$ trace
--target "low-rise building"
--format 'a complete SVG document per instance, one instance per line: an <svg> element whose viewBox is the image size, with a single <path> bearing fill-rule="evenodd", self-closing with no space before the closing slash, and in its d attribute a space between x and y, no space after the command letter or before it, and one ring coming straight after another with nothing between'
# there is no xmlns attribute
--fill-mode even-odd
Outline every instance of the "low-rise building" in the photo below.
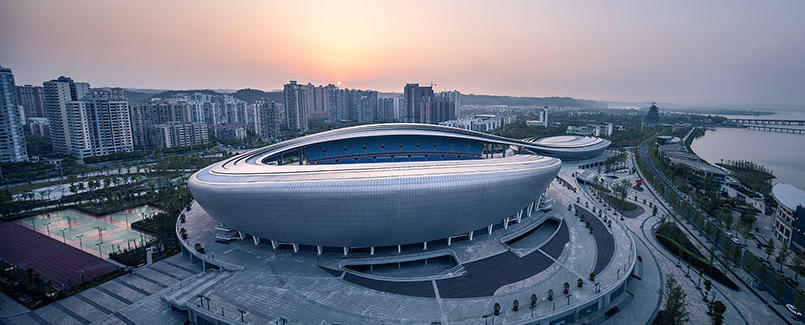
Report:
<svg viewBox="0 0 805 325"><path fill-rule="evenodd" d="M482 132L489 132L502 126L506 123L504 117L493 115L474 115L473 117L446 121L438 123L441 125L470 130Z"/></svg>
<svg viewBox="0 0 805 325"><path fill-rule="evenodd" d="M721 169L708 163L695 154L686 151L684 147L678 143L658 146L659 156L668 162L671 166L682 165L686 166L691 169L692 174L696 176L696 180L688 180L698 185L706 185L708 178L718 182L721 184L728 183L728 173Z"/></svg>

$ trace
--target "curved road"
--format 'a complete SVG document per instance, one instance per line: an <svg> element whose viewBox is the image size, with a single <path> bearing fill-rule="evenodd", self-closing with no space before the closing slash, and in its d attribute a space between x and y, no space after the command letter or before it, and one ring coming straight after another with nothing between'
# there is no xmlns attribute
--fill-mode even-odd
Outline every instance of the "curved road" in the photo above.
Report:
<svg viewBox="0 0 805 325"><path fill-rule="evenodd" d="M653 138L649 138L638 145L638 153L645 163L650 172L654 173L666 187L671 189L681 198L687 198L687 196L679 192L677 188L670 183L655 167L649 158L648 151L648 147L649 141ZM768 308L782 320L787 324L792 324L787 317L782 314L775 308L754 289L749 285L730 268L728 272L753 294ZM682 222L676 218L676 216L672 214L673 218L677 219L677 224L693 238L697 242L704 247L708 247L708 245L704 242ZM659 201L659 204L668 211L674 211L666 206L664 202ZM694 208L704 215L707 215L697 205L692 204ZM654 195L659 197L649 186L645 187ZM642 178L642 173L639 168L636 169L638 173ZM637 166L633 156L633 162L634 166Z"/></svg>

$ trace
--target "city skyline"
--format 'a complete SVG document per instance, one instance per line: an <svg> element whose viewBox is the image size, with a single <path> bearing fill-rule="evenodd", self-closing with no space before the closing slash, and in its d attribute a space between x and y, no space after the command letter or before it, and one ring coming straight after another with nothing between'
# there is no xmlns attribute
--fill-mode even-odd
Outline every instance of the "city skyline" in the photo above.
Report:
<svg viewBox="0 0 805 325"><path fill-rule="evenodd" d="M18 2L4 1L0 3L0 41L7 45L0 49L1 63L14 69L19 85L36 84L63 75L103 86L168 89L229 89L252 88L277 91L287 80L304 80L319 84L342 82L341 87L400 92L405 83L438 83L434 90L458 90L463 93L522 96L558 96L611 101L656 101L692 105L778 105L803 107L805 97L798 88L805 80L805 63L798 59L805 50L805 26L798 24L797 15L805 4L790 2L774 4L743 2L720 3L652 4L624 2L600 4L518 2L503 6L451 2L427 3L308 3L298 4L243 1L233 6L214 3L110 3L89 1L69 3L42 1ZM92 31L88 37L72 37L70 30ZM70 20L59 17L89 15L94 19Z"/></svg>

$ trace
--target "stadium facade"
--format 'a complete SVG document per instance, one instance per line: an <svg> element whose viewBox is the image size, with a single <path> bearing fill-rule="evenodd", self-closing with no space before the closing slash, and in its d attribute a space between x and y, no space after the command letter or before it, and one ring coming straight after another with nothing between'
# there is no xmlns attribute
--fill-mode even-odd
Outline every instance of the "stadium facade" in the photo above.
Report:
<svg viewBox="0 0 805 325"><path fill-rule="evenodd" d="M444 126L420 124L374 124L327 131L279 143L245 153L204 168L189 178L190 191L202 207L214 218L227 226L252 236L257 244L260 238L270 240L273 245L284 243L322 247L376 247L421 243L456 236L490 232L497 226L506 226L509 219L531 213L544 191L562 167L560 158L530 154L526 150L551 153L554 147ZM589 147L580 146L575 150L565 145L562 154L591 151Z"/></svg>

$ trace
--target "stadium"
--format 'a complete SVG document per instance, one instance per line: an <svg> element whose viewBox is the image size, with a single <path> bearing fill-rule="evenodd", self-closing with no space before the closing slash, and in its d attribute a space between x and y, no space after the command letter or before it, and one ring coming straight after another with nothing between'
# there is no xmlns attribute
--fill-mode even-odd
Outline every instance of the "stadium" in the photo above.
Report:
<svg viewBox="0 0 805 325"><path fill-rule="evenodd" d="M222 223L237 230L246 229L249 235L278 242L325 247L374 247L419 243L476 232L487 232L508 217L531 212L542 193L559 171L561 163L557 158L521 153L526 150L537 152L550 152L559 157L599 155L608 144L607 140L567 142L524 142L477 132L432 125L414 124L377 124L335 130L280 143L244 154L203 169L191 177L189 184L191 192L205 210Z"/></svg>
<svg viewBox="0 0 805 325"><path fill-rule="evenodd" d="M598 138L566 136L519 140L444 126L419 124L374 124L327 131L274 144L229 158L196 172L187 183L196 201L175 229L186 254L206 269L217 269L162 297L175 309L186 310L192 323L238 323L232 319L254 323L437 323L478 324L492 317L511 323L555 323L596 320L632 299L630 295L622 295L638 260L635 243L625 227L580 205L575 180L563 166L563 160L570 160L575 172L581 165L600 160L610 141ZM495 304L534 300L530 314L513 311L492 315ZM210 313L211 304L220 311Z"/></svg>

